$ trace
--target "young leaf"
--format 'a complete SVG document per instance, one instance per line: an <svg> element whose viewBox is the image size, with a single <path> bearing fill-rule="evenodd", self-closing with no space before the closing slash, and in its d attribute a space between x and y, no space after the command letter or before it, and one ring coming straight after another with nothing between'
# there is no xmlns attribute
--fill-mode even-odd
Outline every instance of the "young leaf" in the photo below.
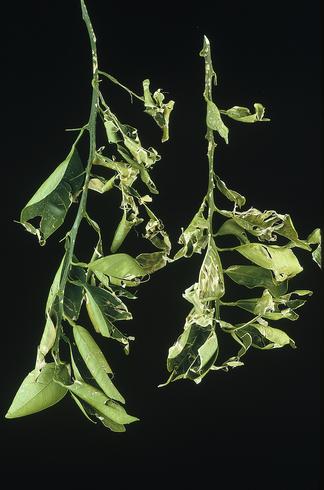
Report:
<svg viewBox="0 0 324 490"><path fill-rule="evenodd" d="M107 374L113 373L102 352L88 331L84 328L76 324L73 328L74 338L79 351L87 367L95 380L103 391L108 397L125 404L125 400L116 388Z"/></svg>
<svg viewBox="0 0 324 490"><path fill-rule="evenodd" d="M53 381L57 375L68 383L69 375L65 365L56 365L53 363L49 363L44 366L37 377L35 370L29 373L21 385L6 415L6 418L16 418L32 414L43 410L57 403L65 396L67 389Z"/></svg>
<svg viewBox="0 0 324 490"><path fill-rule="evenodd" d="M84 181L83 167L77 151L73 144L71 151L67 157L46 180L22 210L20 218L20 222L30 232L37 235L41 244L45 244L47 238L51 235L61 226L65 219L66 214L75 197L80 190ZM39 228L35 228L29 221L38 216L41 218L40 224Z"/></svg>

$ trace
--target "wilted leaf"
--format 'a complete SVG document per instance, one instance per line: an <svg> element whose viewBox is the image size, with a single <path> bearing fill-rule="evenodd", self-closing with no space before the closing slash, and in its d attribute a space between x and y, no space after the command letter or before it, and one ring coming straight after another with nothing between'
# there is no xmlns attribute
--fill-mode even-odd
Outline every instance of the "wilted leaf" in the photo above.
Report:
<svg viewBox="0 0 324 490"><path fill-rule="evenodd" d="M44 366L38 376L35 370L29 373L21 385L6 415L6 418L16 418L32 414L43 410L57 403L65 396L67 389L58 384L54 380L55 376L59 376L68 382L69 378L68 372L66 366L62 365L58 366L53 363L49 363Z"/></svg>

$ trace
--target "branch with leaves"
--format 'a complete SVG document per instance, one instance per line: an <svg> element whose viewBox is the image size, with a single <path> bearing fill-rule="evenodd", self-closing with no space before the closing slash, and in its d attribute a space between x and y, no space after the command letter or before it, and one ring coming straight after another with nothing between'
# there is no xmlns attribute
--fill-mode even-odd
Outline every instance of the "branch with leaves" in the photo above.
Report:
<svg viewBox="0 0 324 490"><path fill-rule="evenodd" d="M295 321L298 317L296 310L302 306L313 291L307 290L295 290L288 292L288 282L303 270L293 250L297 248L311 252L315 262L320 266L321 252L321 238L320 229L316 229L304 240L300 239L290 216L272 210L263 212L253 207L241 212L246 201L245 197L230 188L214 171L215 132L228 144L228 128L222 120L223 115L242 123L250 123L270 121L264 117L264 107L259 103L254 104L254 114L246 107L235 106L227 110L220 110L213 100L212 89L217 83L216 74L213 67L209 40L205 36L203 47L200 53L205 62L205 85L203 95L206 105L206 137L208 144L207 154L209 167L208 190L197 213L178 239L182 247L173 258L190 257L195 253L205 253L197 282L187 289L183 296L192 306L185 322L184 330L168 353L167 366L170 376L165 384L183 378L190 379L198 383L211 370L226 370L243 365L242 358L251 347L265 350L287 346L295 347L295 343L284 331L273 326L274 322L285 319ZM232 301L224 301L227 289L226 278L246 288L259 290L256 296ZM228 334L240 347L230 358L219 361L220 348L217 335L219 330ZM251 316L242 323L233 324L223 319L223 311L234 307L244 310ZM223 268L221 256L230 252L247 259L247 263ZM214 195L216 190L234 204L233 210L220 210ZM220 247L219 240L223 237L233 237L238 244L232 247ZM214 230L214 214L220 224L220 218L225 218L218 229ZM281 245L276 244L278 236L287 240Z"/></svg>
<svg viewBox="0 0 324 490"><path fill-rule="evenodd" d="M77 204L77 211L72 227L65 235L64 242L65 252L51 286L45 309L45 328L38 348L35 368L23 381L7 413L6 418L16 418L41 411L57 403L68 393L87 418L93 421L98 420L112 431L123 432L126 424L139 420L127 413L124 407L125 400L113 382L113 371L89 330L78 323L82 306L85 303L89 318L96 333L119 342L123 345L125 352L129 353L129 343L133 338L123 333L115 324L122 320L129 320L133 317L123 301L137 298L128 288L137 286L154 272L166 265L171 247L170 241L161 221L148 205L158 191L151 177L151 171L154 165L161 157L154 148L143 148L137 129L120 121L106 102L100 87L100 75L119 85L142 102L146 113L150 115L162 130L162 142L167 141L169 136L169 118L174 104L173 100L165 103L163 92L159 89L152 94L149 80L143 80L143 96L138 96L109 74L99 70L95 36L84 0L81 0L81 11L88 32L92 56L92 98L89 120L79 131L68 155L41 186L22 210L20 221L27 231L37 236L41 246L63 224L70 207ZM87 211L87 199L89 190L103 194L114 189L120 190L122 216L110 246L111 254L105 256L100 227ZM125 253L116 253L132 229L141 225L144 238L150 241L157 251L141 254L135 258ZM95 230L98 239L89 262L82 262L74 253L80 225L84 221ZM89 153L85 168L78 152L78 143L87 133L89 138ZM98 119L104 126L110 155L103 146L97 147L97 129ZM138 178L147 186L147 194L143 195L135 188ZM69 359L62 358L62 342L68 346ZM52 361L48 362L48 356L52 356Z"/></svg>
<svg viewBox="0 0 324 490"><path fill-rule="evenodd" d="M57 403L68 393L86 417L93 422L97 420L112 431L123 432L126 425L139 419L128 414L124 408L125 400L113 382L113 371L89 330L80 324L80 314L84 304L95 333L120 343L128 355L131 338L116 326L117 322L131 319L132 315L124 301L136 299L131 289L148 279L152 273L181 258L189 258L195 253L204 255L198 279L182 296L192 305L182 333L169 351L167 365L170 375L167 383L183 378L193 379L197 384L211 370L226 370L243 365L242 358L250 348L271 349L296 344L285 332L272 325L279 320L297 320L298 310L312 293L309 289L288 291L289 281L303 270L293 250L297 248L311 252L314 260L320 265L321 251L321 235L318 227L305 239L300 239L289 215L271 211L260 211L253 207L244 211L245 197L231 188L214 172L215 132L228 143L228 128L223 121L222 116L244 123L265 122L264 107L259 103L254 103L254 114L246 107L235 106L221 111L213 100L213 87L216 83L216 74L213 68L209 40L205 37L201 55L205 62L205 83L203 95L206 104L208 187L199 209L179 238L180 250L170 259L171 242L162 222L151 209L152 195L159 194L150 172L161 157L155 149L143 147L137 129L120 121L105 99L100 86L104 79L116 84L144 105L144 110L162 130L162 143L169 139L169 118L174 106L173 100L167 102L160 88L151 94L149 79L143 80L143 95L138 95L107 72L99 70L95 36L84 0L80 0L83 19L88 31L92 56L92 100L88 122L80 129L68 155L41 186L22 210L20 221L27 231L36 235L41 246L61 227L71 207L77 207L73 225L64 238L64 253L50 289L45 308L45 326L37 352L35 368L23 381L7 413L6 418L16 418L41 411ZM121 196L121 216L110 245L110 253L106 256L100 227L86 209L89 190L102 194L118 190ZM136 229L154 246L154 251L136 256L118 252L130 233ZM86 260L76 256L76 243L81 222L86 222L97 234L97 242ZM239 346L232 356L219 362L220 347L218 339L220 331L228 334ZM233 300L224 300L231 281L250 290L258 289L256 296ZM230 322L225 313L234 307L246 312L248 319L239 323ZM78 151L79 142L87 133L89 140L89 151L85 167ZM216 191L233 203L233 210L219 208ZM100 122L104 126L106 137L105 146L97 145L97 126ZM224 268L222 256L233 251L234 265ZM222 246L221 239L234 238L235 246ZM144 195L137 188L138 181L147 188ZM286 241L278 245L278 238ZM237 265L235 257L241 259Z"/></svg>

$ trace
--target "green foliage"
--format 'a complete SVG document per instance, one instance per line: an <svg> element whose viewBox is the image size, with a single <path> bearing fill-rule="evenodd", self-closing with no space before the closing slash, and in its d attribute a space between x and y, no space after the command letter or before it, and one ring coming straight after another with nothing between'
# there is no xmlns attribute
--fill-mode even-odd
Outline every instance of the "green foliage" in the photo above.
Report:
<svg viewBox="0 0 324 490"><path fill-rule="evenodd" d="M160 88L151 95L149 79L143 81L143 96L138 96L107 73L99 71L95 36L84 0L80 0L82 15L87 28L91 47L93 68L91 109L88 122L81 128L66 159L58 166L40 187L22 210L20 221L27 231L36 234L41 245L62 225L72 204L76 204L77 208L73 224L64 239L65 251L52 283L45 308L45 327L37 352L35 368L22 383L7 414L8 418L24 416L47 408L56 403L69 392L79 409L91 421L99 420L104 426L115 432L125 432L125 425L139 420L127 414L123 406L126 401L112 381L113 372L100 348L88 329L78 324L83 305L95 332L107 339L115 340L123 346L125 353L129 354L129 342L135 338L122 333L116 326L116 322L132 319L132 314L121 298L131 300L136 298L126 287L138 286L141 280L166 265L171 246L169 238L161 222L148 205L158 190L151 177L152 166L162 158L154 148L143 148L137 129L120 121L107 104L101 90L99 74L125 89L140 100L146 113L150 115L162 130L162 142L169 139L169 120L174 104L173 100L167 102ZM122 216L110 246L111 254L105 254L100 225L87 213L87 202L88 190L102 194L115 191L120 192ZM87 263L79 261L75 254L75 246L80 225L83 220L97 233L97 243L90 253ZM126 240L129 233L139 225L143 227L141 235L152 244L153 250L142 254L135 258L125 253L116 253ZM78 143L86 132L89 136L89 155L87 163L83 164L78 152ZM100 120L105 130L107 140L97 146L97 127ZM70 359L62 359L62 342L69 344ZM143 196L136 188L138 179L148 188ZM50 355L53 362L46 361ZM41 219L36 226L35 219Z"/></svg>
<svg viewBox="0 0 324 490"><path fill-rule="evenodd" d="M289 281L303 270L293 249L298 248L311 252L315 262L320 266L321 238L320 229L314 230L305 241L300 239L289 215L272 211L260 211L252 207L244 211L237 211L246 204L246 198L238 192L230 189L227 185L214 171L215 132L228 143L229 130L222 120L223 115L240 122L247 123L271 121L264 116L265 109L261 103L255 103L253 115L246 107L235 106L227 110L218 109L212 96L212 85L216 83L216 74L213 68L209 40L205 37L201 55L205 62L205 86L203 95L206 103L206 118L208 149L209 175L208 190L197 213L187 228L183 230L178 242L183 246L174 256L174 260L184 257L191 257L193 253L204 253L198 281L184 292L184 298L191 303L191 309L186 319L183 332L169 350L167 365L170 376L167 383L183 378L193 379L197 384L211 370L227 369L244 365L240 358L252 347L263 349L281 348L287 345L295 347L294 341L283 331L269 325L267 321L295 320L299 317L295 310L301 307L312 292L308 290L299 290L288 292ZM244 298L233 301L224 301L228 289L227 278L244 288L261 290L261 296ZM228 359L218 360L221 349L217 337L219 329L228 334L239 344L239 351ZM248 322L233 325L222 319L222 310L228 307L235 307L250 313L252 317ZM221 256L233 252L233 262L237 253L246 260L247 264L233 265L223 269ZM235 205L233 210L221 210L215 204L216 189ZM217 243L222 236L231 236L238 241L238 246L222 248ZM214 214L218 215L219 230L213 230ZM276 244L278 236L286 239L286 244ZM313 251L310 245L317 245Z"/></svg>
<svg viewBox="0 0 324 490"><path fill-rule="evenodd" d="M288 346L295 347L295 343L284 331L273 326L273 322L298 319L297 311L312 293L308 290L289 290L289 281L303 270L295 253L295 248L310 252L315 262L320 266L321 250L321 234L318 228L305 239L300 239L290 216L273 211L260 211L253 207L242 211L247 199L240 193L231 189L214 171L215 133L229 144L229 130L223 121L224 116L239 122L250 123L269 121L264 115L265 110L262 104L254 103L254 114L246 107L235 106L227 110L219 109L213 98L212 87L218 79L213 68L209 40L205 37L201 55L205 62L205 84L203 96L206 104L206 138L208 142L208 189L196 214L180 235L178 252L170 258L171 242L162 222L151 209L152 195L159 194L151 174L154 166L161 158L156 149L143 146L137 129L121 121L106 103L100 84L100 75L125 90L143 104L143 109L162 130L162 142L169 140L169 120L175 101L166 101L161 89L150 92L150 79L143 80L143 95L137 95L111 75L98 69L96 40L84 0L80 0L82 14L89 35L93 68L91 109L88 121L80 130L67 157L44 182L22 210L20 221L27 231L36 235L41 245L63 224L72 204L77 208L72 227L64 236L64 253L50 288L44 314L44 330L37 351L35 368L23 381L7 413L6 418L15 418L35 413L56 404L68 393L86 418L92 422L99 421L113 432L125 432L125 426L139 419L126 413L124 398L113 382L113 370L89 330L94 329L94 335L117 341L128 355L133 338L117 328L115 323L133 319L126 302L137 298L130 289L149 279L150 275L180 258L189 258L195 253L204 254L197 282L185 290L183 297L191 304L183 331L169 351L166 365L170 375L168 382L187 377L197 383L211 370L226 370L243 365L242 358L250 348L266 350ZM87 199L89 190L100 195L116 191L121 195L120 218L109 245L110 253L105 253L100 226L87 212ZM80 262L74 253L79 227L84 220L95 232L97 240L86 262ZM118 250L127 245L127 237L136 229L140 230L142 237L150 243L153 250L134 256ZM219 330L230 336L239 346L230 358L218 360L221 353L218 337ZM251 316L248 321L234 324L222 319L221 312L235 307ZM226 301L229 281L253 292L253 296ZM86 132L89 137L89 157L84 165L78 152L78 143ZM215 202L216 190L232 203L233 209L219 209ZM230 236L238 242L234 247L221 248L218 241L225 236ZM222 253L233 253L234 264L224 269L222 263ZM106 140L97 145L97 120L103 125ZM79 325L82 308L87 309L89 328ZM235 257L246 260L246 264L235 265ZM213 226L215 214L219 217L217 231ZM286 243L279 244L278 237Z"/></svg>

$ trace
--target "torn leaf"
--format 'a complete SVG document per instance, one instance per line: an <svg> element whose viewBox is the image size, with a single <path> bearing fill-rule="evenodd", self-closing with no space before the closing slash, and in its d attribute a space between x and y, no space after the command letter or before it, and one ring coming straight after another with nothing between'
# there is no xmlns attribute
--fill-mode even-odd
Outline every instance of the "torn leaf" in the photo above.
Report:
<svg viewBox="0 0 324 490"><path fill-rule="evenodd" d="M251 123L263 121L270 121L270 119L264 117L265 108L262 104L258 103L254 103L253 105L256 113L251 114L250 110L245 107L235 106L227 110L221 110L220 112L237 121L245 123Z"/></svg>
<svg viewBox="0 0 324 490"><path fill-rule="evenodd" d="M206 247L208 243L208 222L204 215L204 210L207 202L203 201L202 205L186 229L182 231L182 233L178 241L183 246L175 255L174 259L176 260L182 257L191 257L195 253L201 253Z"/></svg>
<svg viewBox="0 0 324 490"><path fill-rule="evenodd" d="M243 196L237 192L228 188L224 181L222 181L215 173L214 177L216 182L216 184L221 193L231 201L235 203L236 206L240 207L244 206L244 205L246 201L245 197Z"/></svg>
<svg viewBox="0 0 324 490"><path fill-rule="evenodd" d="M162 142L168 141L169 137L169 118L174 106L174 101L170 100L170 101L164 104L164 95L161 91L161 89L159 89L153 93L153 97L150 91L150 80L146 78L143 82L145 112L152 116L155 121L162 130L163 132L162 138Z"/></svg>
<svg viewBox="0 0 324 490"><path fill-rule="evenodd" d="M224 295L225 291L223 272L223 270L219 255L213 240L211 240L208 246L204 260L200 270L198 288L200 298L202 302L214 301L220 298Z"/></svg>
<svg viewBox="0 0 324 490"><path fill-rule="evenodd" d="M55 170L42 185L22 210L20 218L20 222L30 232L37 235L41 245L44 245L46 241L63 223L68 210L76 196L81 189L84 181L83 167L77 151L73 144L71 151L67 157ZM30 220L39 216L41 220L38 228L31 224Z"/></svg>

